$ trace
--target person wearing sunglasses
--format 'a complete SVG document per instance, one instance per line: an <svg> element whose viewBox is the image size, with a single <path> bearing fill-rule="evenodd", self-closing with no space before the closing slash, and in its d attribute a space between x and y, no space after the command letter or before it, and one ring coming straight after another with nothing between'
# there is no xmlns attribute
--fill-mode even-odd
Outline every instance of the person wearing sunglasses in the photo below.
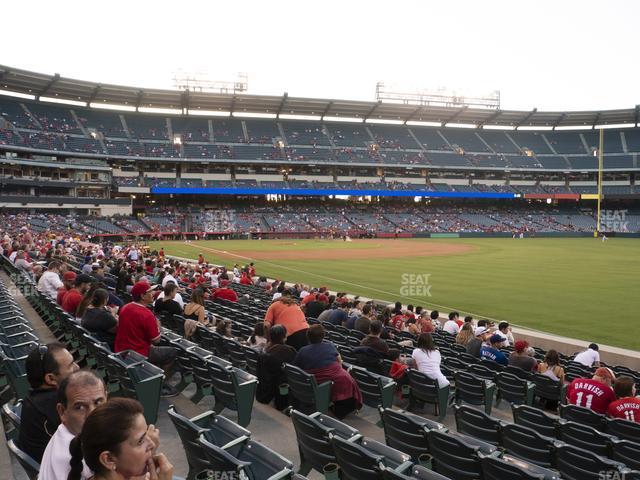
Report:
<svg viewBox="0 0 640 480"><path fill-rule="evenodd" d="M79 368L70 352L60 342L36 347L28 355L25 363L27 376L31 389L28 395L24 400L21 412L21 425L18 438L18 446L40 464L45 449L51 437L59 426L60 420L56 409L57 397L57 388L64 379Z"/></svg>

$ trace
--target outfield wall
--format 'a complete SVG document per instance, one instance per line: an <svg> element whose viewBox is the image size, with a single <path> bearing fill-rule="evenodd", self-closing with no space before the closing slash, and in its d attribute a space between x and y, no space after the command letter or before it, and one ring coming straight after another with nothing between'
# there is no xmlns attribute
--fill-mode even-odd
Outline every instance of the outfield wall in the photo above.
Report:
<svg viewBox="0 0 640 480"><path fill-rule="evenodd" d="M184 240L211 240L288 239L305 239L334 238L341 238L341 233L332 234L331 232L312 232L307 232L175 232L152 232L134 233L100 234L91 235L91 239L102 239L114 241ZM377 233L358 231L351 231L347 233L353 238L406 239L414 238L423 239L490 238L512 238L515 233L509 232L451 232L391 233L387 232ZM534 232L525 234L525 238L594 238L594 232ZM640 233L605 232L608 237L629 238L640 238Z"/></svg>

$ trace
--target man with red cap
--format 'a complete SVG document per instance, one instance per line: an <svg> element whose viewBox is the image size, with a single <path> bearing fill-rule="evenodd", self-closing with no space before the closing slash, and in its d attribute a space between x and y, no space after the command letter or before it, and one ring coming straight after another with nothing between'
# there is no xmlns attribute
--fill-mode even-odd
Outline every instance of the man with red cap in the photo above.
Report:
<svg viewBox="0 0 640 480"><path fill-rule="evenodd" d="M605 414L609 406L616 398L612 385L615 380L615 375L609 368L601 367L596 370L592 379L584 378L577 378L572 381L567 390L567 397L568 403L582 407L588 408L599 414Z"/></svg>
<svg viewBox="0 0 640 480"><path fill-rule="evenodd" d="M89 289L92 283L95 281L93 277L85 274L81 274L76 276L74 283L75 286L63 295L61 306L64 310L71 315L75 315L78 307L82 301L84 295Z"/></svg>
<svg viewBox="0 0 640 480"><path fill-rule="evenodd" d="M75 281L77 276L75 272L71 271L68 271L63 274L62 281L64 286L60 288L59 287L56 300L58 305L62 305L62 302L65 294L69 291L74 287Z"/></svg>
<svg viewBox="0 0 640 480"><path fill-rule="evenodd" d="M119 313L119 318L114 347L116 353L126 350L132 350L148 358L149 362L161 368L165 371L166 378L170 378L171 369L178 351L172 347L159 346L161 334L159 321L148 307L153 301L153 293L156 287L144 281L139 281L132 287L131 294L134 301L122 307ZM173 396L178 393L176 389L165 383L162 392L162 396Z"/></svg>

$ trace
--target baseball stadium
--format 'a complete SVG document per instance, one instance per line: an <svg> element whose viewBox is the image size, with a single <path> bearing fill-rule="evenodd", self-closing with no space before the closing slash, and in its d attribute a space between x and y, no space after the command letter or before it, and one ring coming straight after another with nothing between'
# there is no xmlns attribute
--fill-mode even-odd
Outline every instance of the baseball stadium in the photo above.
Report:
<svg viewBox="0 0 640 480"><path fill-rule="evenodd" d="M640 479L640 327L637 322L640 257L640 106L618 109L572 109L503 109L499 93L475 96L391 88L378 81L374 100L304 96L248 93L245 80L227 83L191 78L180 88L153 88L48 73L0 63L0 404L6 447L0 448L0 469L14 479L322 479L365 480Z"/></svg>

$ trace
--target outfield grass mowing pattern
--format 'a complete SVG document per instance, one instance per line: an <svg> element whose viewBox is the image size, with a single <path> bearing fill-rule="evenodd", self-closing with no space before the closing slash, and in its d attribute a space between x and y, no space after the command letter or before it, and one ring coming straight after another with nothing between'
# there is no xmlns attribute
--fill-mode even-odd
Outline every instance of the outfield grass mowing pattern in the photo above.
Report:
<svg viewBox="0 0 640 480"><path fill-rule="evenodd" d="M544 238L518 239L419 239L402 241L421 242L467 243L475 247L474 251L449 256L380 258L382 250L366 245L371 251L371 259L325 260L313 254L320 249L348 249L361 248L365 245L355 242L300 240L282 241L204 241L188 244L177 242L154 242L151 247L163 246L167 254L196 259L202 247L235 253L241 257L225 257L204 249L205 256L209 262L224 264L247 263L243 252L301 249L309 250L309 260L255 260L258 274L316 286L325 285L334 290L348 292L391 302L397 300L447 311L453 307L462 312L511 322L518 325L564 336L640 350L639 310L640 242L635 239L611 239L604 244L598 239ZM402 274L429 274L430 297L405 297L401 296Z"/></svg>

